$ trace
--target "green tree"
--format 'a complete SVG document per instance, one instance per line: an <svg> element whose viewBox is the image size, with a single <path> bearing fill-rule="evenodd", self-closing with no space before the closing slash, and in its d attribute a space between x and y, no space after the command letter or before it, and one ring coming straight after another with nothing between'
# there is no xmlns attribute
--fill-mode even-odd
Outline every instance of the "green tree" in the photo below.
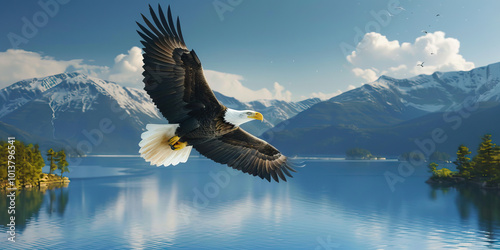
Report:
<svg viewBox="0 0 500 250"><path fill-rule="evenodd" d="M498 161L495 155L495 151L496 145L493 143L491 138L492 136L491 134L487 134L482 137L482 141L479 146L478 153L475 159L476 163L476 169L479 176L488 177L492 177L496 174L495 167Z"/></svg>
<svg viewBox="0 0 500 250"><path fill-rule="evenodd" d="M42 156L42 154L39 148L39 145L37 144L35 144L33 149L35 156L33 160L33 164L39 169L39 174L43 173L42 172L42 168L45 166L45 162Z"/></svg>
<svg viewBox="0 0 500 250"><path fill-rule="evenodd" d="M446 168L442 168L438 170L437 171L438 164L434 162L433 162L428 165L429 172L432 173L432 177L430 178L449 178L454 176L452 175L456 174L452 171Z"/></svg>
<svg viewBox="0 0 500 250"><path fill-rule="evenodd" d="M8 166L9 156L12 155L13 157L10 161L15 163L16 185L26 186L29 185L33 186L38 185L42 169L45 164L38 145L37 144L33 145L31 144L27 145L20 141L13 141L10 143L0 142L0 179L6 181L8 177ZM9 147L11 148L9 153Z"/></svg>
<svg viewBox="0 0 500 250"><path fill-rule="evenodd" d="M23 143L19 141L15 141L14 143L15 149L15 161L16 185L25 185L29 184L30 175L29 172L29 168L28 163L26 157L27 159L26 149Z"/></svg>
<svg viewBox="0 0 500 250"><path fill-rule="evenodd" d="M473 162L472 164L471 160L472 159L467 156L471 154L471 151L464 145L460 145L458 148L456 161L452 162L457 166L457 168L459 171L459 175L464 177L466 178L470 178L474 170L473 169Z"/></svg>
<svg viewBox="0 0 500 250"><path fill-rule="evenodd" d="M52 174L57 168L57 166L55 162L56 154L52 148L50 148L47 153L48 160L50 165L49 165L50 167L49 174Z"/></svg>
<svg viewBox="0 0 500 250"><path fill-rule="evenodd" d="M24 185L38 185L40 176L42 169L44 165L43 158L37 144L36 146L31 144L27 145L20 141L16 141L14 144L16 148L15 149L16 173L16 182L19 181L17 184Z"/></svg>
<svg viewBox="0 0 500 250"><path fill-rule="evenodd" d="M495 170L496 177L499 178L500 178L500 146L497 145L494 149L494 160L496 161L496 165L494 166Z"/></svg>
<svg viewBox="0 0 500 250"><path fill-rule="evenodd" d="M446 168L443 168L439 170L436 170L436 176L442 178L446 178L453 177L454 173L454 172Z"/></svg>
<svg viewBox="0 0 500 250"><path fill-rule="evenodd" d="M8 155L7 151L8 151L6 142L1 142L0 145L0 180L7 180L8 176L8 168L7 170L8 164Z"/></svg>
<svg viewBox="0 0 500 250"><path fill-rule="evenodd" d="M428 165L429 172L433 174L434 176L436 171L436 170L439 165L437 163L433 162Z"/></svg>
<svg viewBox="0 0 500 250"><path fill-rule="evenodd" d="M43 160L42 154L39 148L39 146L40 145L36 144L35 145L31 147L32 156L31 157L31 162L33 174L35 176L36 182L35 184L38 185L39 179L42 173L42 169L45 165L44 158Z"/></svg>
<svg viewBox="0 0 500 250"><path fill-rule="evenodd" d="M61 172L61 178L63 177L63 173L65 172L69 172L68 166L69 164L66 160L66 155L64 150L60 150L62 151L57 152L56 163L57 161L57 167Z"/></svg>

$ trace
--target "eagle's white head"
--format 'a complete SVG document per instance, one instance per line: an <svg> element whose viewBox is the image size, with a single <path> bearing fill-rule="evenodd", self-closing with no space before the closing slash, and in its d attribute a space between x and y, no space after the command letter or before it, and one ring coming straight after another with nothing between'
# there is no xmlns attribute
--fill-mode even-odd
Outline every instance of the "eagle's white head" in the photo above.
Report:
<svg viewBox="0 0 500 250"><path fill-rule="evenodd" d="M258 120L263 121L263 115L260 113L255 111L249 110L236 110L228 108L225 113L224 116L224 120L227 122L236 126L240 126L242 124L250 121L254 119Z"/></svg>

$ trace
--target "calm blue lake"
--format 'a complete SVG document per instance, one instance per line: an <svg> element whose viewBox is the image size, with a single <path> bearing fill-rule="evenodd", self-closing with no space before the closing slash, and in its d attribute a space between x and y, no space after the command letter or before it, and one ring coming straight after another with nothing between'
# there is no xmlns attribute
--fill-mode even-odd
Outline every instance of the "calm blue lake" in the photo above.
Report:
<svg viewBox="0 0 500 250"><path fill-rule="evenodd" d="M16 210L16 243L7 241L7 209L6 198L2 199L0 210L0 248L7 249L153 249L189 248L198 249L361 249L500 249L500 194L469 188L433 188L424 182L429 176L425 167L416 168L413 173L403 172L408 177L401 177L398 172L399 161L385 161L304 160L307 166L286 183L270 183L201 158L191 158L187 164L164 168L151 167L139 157L88 157L79 164L71 166L69 176L72 180L68 187L44 191L22 191L17 193ZM391 190L384 174L388 171L400 177Z"/></svg>

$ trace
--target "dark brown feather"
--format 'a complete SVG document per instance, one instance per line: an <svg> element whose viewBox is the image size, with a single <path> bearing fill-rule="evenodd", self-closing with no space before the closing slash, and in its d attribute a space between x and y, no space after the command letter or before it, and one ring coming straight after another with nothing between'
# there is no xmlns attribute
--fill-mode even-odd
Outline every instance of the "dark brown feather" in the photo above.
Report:
<svg viewBox="0 0 500 250"><path fill-rule="evenodd" d="M142 17L147 26L137 23L140 29L139 34L144 40L140 42L145 46L143 47L144 77L145 89L162 114L171 123L181 123L191 117L189 114L192 110L186 105L194 103L199 103L215 111L221 112L226 109L218 101L206 81L199 60L195 54L187 49L183 39L179 21L178 21L176 30L172 15L169 7L166 19L159 5L159 19L150 5L150 11L153 22L149 21L143 14ZM198 112L200 115L204 112Z"/></svg>
<svg viewBox="0 0 500 250"><path fill-rule="evenodd" d="M287 181L285 175L292 177L287 169L293 169L290 164L289 160L276 149L268 143L246 132L240 128L238 128L226 134L200 143L193 144L194 148L203 155L219 163L224 164L241 171L270 181L272 177L277 183L280 180ZM234 152L244 152L240 154Z"/></svg>

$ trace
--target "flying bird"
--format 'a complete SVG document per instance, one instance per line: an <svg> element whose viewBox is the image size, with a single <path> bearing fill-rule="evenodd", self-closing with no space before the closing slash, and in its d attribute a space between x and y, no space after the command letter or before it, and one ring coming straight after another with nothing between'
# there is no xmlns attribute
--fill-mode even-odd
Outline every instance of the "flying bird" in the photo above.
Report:
<svg viewBox="0 0 500 250"><path fill-rule="evenodd" d="M263 179L279 181L280 179L286 181L286 176L292 177L291 172L296 172L294 163L269 143L250 134L239 127L241 124L254 120L263 120L263 114L250 110L236 110L226 107L218 101L205 78L201 62L194 50L189 51L183 38L179 19L174 23L169 5L166 18L160 5L158 5L158 16L150 5L149 8L152 21L141 15L147 28L138 22L139 29L138 34L142 37L144 70L143 72L145 89L163 116L168 120L169 124L148 124L139 144L141 156L153 165L164 166L175 165L186 162L193 148L206 157L214 161Z"/></svg>
<svg viewBox="0 0 500 250"><path fill-rule="evenodd" d="M420 31L423 33L428 34L428 31L424 30Z"/></svg>
<svg viewBox="0 0 500 250"><path fill-rule="evenodd" d="M424 62L420 63L418 63L417 66L424 67Z"/></svg>

